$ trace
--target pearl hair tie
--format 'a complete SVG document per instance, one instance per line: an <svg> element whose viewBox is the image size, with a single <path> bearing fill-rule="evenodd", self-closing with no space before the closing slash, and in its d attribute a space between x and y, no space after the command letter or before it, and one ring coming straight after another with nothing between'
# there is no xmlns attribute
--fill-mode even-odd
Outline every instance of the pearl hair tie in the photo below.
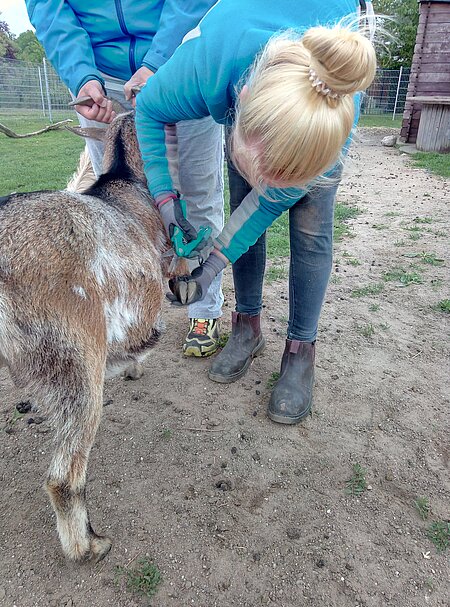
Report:
<svg viewBox="0 0 450 607"><path fill-rule="evenodd" d="M316 73L313 69L309 69L309 81L311 82L311 86L316 90L316 92L324 96L328 96L334 99L342 98L340 97L344 96L340 94L328 87L326 83L322 82L318 77Z"/></svg>

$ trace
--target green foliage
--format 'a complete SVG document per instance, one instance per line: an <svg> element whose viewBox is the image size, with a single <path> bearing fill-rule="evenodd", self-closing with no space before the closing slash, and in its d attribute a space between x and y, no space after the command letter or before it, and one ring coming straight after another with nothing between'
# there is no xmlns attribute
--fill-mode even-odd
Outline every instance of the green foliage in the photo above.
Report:
<svg viewBox="0 0 450 607"><path fill-rule="evenodd" d="M374 0L374 9L377 14L391 17L383 21L383 27L385 31L385 35L381 34L384 43L378 52L378 62L380 67L385 68L411 67L419 18L419 3L415 0Z"/></svg>
<svg viewBox="0 0 450 607"><path fill-rule="evenodd" d="M369 295L378 295L384 288L384 283L377 283L376 284L370 285L356 289L351 292L351 297L357 298L362 297Z"/></svg>
<svg viewBox="0 0 450 607"><path fill-rule="evenodd" d="M430 526L427 533L428 537L433 543L438 551L441 552L445 551L448 547L450 543L450 522L442 521L434 521Z"/></svg>
<svg viewBox="0 0 450 607"><path fill-rule="evenodd" d="M422 284L422 278L418 272L409 272L402 268L398 268L392 270L388 272L383 273L383 280L390 282L399 282L401 286L405 287L414 284Z"/></svg>
<svg viewBox="0 0 450 607"><path fill-rule="evenodd" d="M33 31L29 30L20 34L15 41L15 43L18 49L17 55L17 59L24 61L37 63L41 62L45 54L44 50Z"/></svg>
<svg viewBox="0 0 450 607"><path fill-rule="evenodd" d="M431 172L444 177L450 178L450 154L443 154L431 152L418 152L412 155L412 159L415 166L429 170Z"/></svg>
<svg viewBox="0 0 450 607"><path fill-rule="evenodd" d="M346 491L345 491L348 495L359 496L364 492L367 487L366 477L365 479L366 470L358 463L357 463L352 466L353 473L351 478L346 481Z"/></svg>
<svg viewBox="0 0 450 607"><path fill-rule="evenodd" d="M436 307L437 310L445 313L450 314L450 299L444 299L439 302Z"/></svg>
<svg viewBox="0 0 450 607"><path fill-rule="evenodd" d="M372 324L368 324L366 325L362 325L357 327L358 333L363 336L367 338L371 338L374 334L375 330Z"/></svg>
<svg viewBox="0 0 450 607"><path fill-rule="evenodd" d="M14 39L14 34L10 31L8 23L4 21L0 20L0 58L12 59L16 59L18 50L17 46ZM1 18L1 12L0 15Z"/></svg>
<svg viewBox="0 0 450 607"><path fill-rule="evenodd" d="M268 380L267 381L267 387L270 389L272 389L279 379L280 377L280 373L278 372L272 372L272 373Z"/></svg>
<svg viewBox="0 0 450 607"><path fill-rule="evenodd" d="M426 497L418 497L414 502L414 506L422 519L422 520L426 520L428 518L430 511L430 506L429 499Z"/></svg>
<svg viewBox="0 0 450 607"><path fill-rule="evenodd" d="M117 567L117 572L116 583L119 583L121 578L125 579L127 588L133 592L145 596L149 599L155 594L162 580L161 575L157 567L147 558L139 559L137 567L133 569L128 569L125 567Z"/></svg>

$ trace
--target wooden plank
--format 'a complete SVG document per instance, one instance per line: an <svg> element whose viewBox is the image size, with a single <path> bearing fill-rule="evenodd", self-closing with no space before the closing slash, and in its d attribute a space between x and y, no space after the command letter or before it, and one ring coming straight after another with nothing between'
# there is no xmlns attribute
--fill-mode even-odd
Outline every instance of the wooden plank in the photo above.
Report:
<svg viewBox="0 0 450 607"><path fill-rule="evenodd" d="M445 33L440 32L436 32L430 25L425 33L424 40L424 44L432 43L437 42L443 43L446 47L448 50L448 44L445 38L446 38ZM450 28L450 23L449 26Z"/></svg>
<svg viewBox="0 0 450 607"><path fill-rule="evenodd" d="M423 103L439 105L450 105L450 96L446 97L434 96L417 96L407 97L407 101L411 101L414 103L418 103L423 104Z"/></svg>
<svg viewBox="0 0 450 607"><path fill-rule="evenodd" d="M431 72L421 70L418 75L418 82L434 82L447 83L450 85L450 70L443 73ZM450 93L450 86L449 90Z"/></svg>
<svg viewBox="0 0 450 607"><path fill-rule="evenodd" d="M422 95L445 96L449 96L450 92L449 84L445 83L437 83L421 82L417 82L417 85L415 93L417 95Z"/></svg>
<svg viewBox="0 0 450 607"><path fill-rule="evenodd" d="M439 23L424 24L419 24L417 31L418 34L423 34L426 30L433 34L439 33L446 34L450 33L450 22L444 23L439 22Z"/></svg>
<svg viewBox="0 0 450 607"><path fill-rule="evenodd" d="M428 23L432 24L437 23L446 23L450 22L450 11L446 11L448 12L434 13L430 13L426 19L426 16L419 18L419 24L422 23Z"/></svg>
<svg viewBox="0 0 450 607"><path fill-rule="evenodd" d="M421 115L417 137L417 148L422 151L443 153L450 150L450 105L432 105L424 104Z"/></svg>
<svg viewBox="0 0 450 607"><path fill-rule="evenodd" d="M420 54L429 53L440 53L448 51L448 44L446 41L432 42L428 42L425 40L422 47L416 43L414 50L415 53L422 53Z"/></svg>

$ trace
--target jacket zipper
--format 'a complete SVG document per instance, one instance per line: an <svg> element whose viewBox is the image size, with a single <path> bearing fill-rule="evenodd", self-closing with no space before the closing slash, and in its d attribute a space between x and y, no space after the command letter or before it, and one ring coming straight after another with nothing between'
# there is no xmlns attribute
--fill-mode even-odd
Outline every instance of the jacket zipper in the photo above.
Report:
<svg viewBox="0 0 450 607"><path fill-rule="evenodd" d="M122 7L121 0L115 0L116 11L120 27L123 33L130 38L129 56L129 60L130 68L133 75L136 70L135 55L135 47L136 41L134 36L131 36L126 26Z"/></svg>

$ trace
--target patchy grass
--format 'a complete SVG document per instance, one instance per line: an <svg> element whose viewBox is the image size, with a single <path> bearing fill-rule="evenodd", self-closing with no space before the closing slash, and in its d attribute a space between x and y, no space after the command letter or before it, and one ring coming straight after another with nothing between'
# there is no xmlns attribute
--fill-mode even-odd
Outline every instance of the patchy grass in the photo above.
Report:
<svg viewBox="0 0 450 607"><path fill-rule="evenodd" d="M436 266L441 266L445 264L445 260L437 257L436 253L428 253L424 251L418 253L407 253L403 254L404 257L413 258L417 258L421 262L425 264Z"/></svg>
<svg viewBox="0 0 450 607"><path fill-rule="evenodd" d="M414 506L422 520L426 520L428 517L430 513L431 508L430 507L429 499L426 497L418 497L414 502Z"/></svg>
<svg viewBox="0 0 450 607"><path fill-rule="evenodd" d="M147 558L140 558L137 565L134 569L129 569L126 567L117 567L116 583L119 584L121 579L125 579L127 589L137 594L145 596L149 599L156 593L162 580L161 575L157 567Z"/></svg>
<svg viewBox="0 0 450 607"><path fill-rule="evenodd" d="M345 237L351 236L351 232L346 222L351 219L353 219L359 215L362 211L356 207L341 203L337 203L335 206L334 223L334 238L335 242L339 242Z"/></svg>
<svg viewBox="0 0 450 607"><path fill-rule="evenodd" d="M426 217L428 216L422 217L417 217L419 216L415 217L413 221L416 223L421 224L429 224L434 222L432 221L434 221L432 217Z"/></svg>
<svg viewBox="0 0 450 607"><path fill-rule="evenodd" d="M375 329L371 323L370 324L357 326L357 330L359 334L367 338L371 338L375 333Z"/></svg>
<svg viewBox="0 0 450 607"><path fill-rule="evenodd" d="M369 306L369 311L371 312L375 312L379 311L380 307L380 305L374 303Z"/></svg>
<svg viewBox="0 0 450 607"><path fill-rule="evenodd" d="M357 298L372 295L377 295L383 291L384 287L384 283L377 283L375 284L366 286L355 289L351 292L351 297Z"/></svg>
<svg viewBox="0 0 450 607"><path fill-rule="evenodd" d="M286 279L288 276L288 270L285 266L281 266L273 265L267 269L265 278L268 283L271 283L275 281Z"/></svg>
<svg viewBox="0 0 450 607"><path fill-rule="evenodd" d="M449 314L450 312L450 299L446 299L442 300L436 304L435 309L441 312Z"/></svg>
<svg viewBox="0 0 450 607"><path fill-rule="evenodd" d="M278 372L274 371L268 379L266 384L267 386L267 388L272 389L279 379L280 377L280 372Z"/></svg>
<svg viewBox="0 0 450 607"><path fill-rule="evenodd" d="M361 265L361 262L359 260L352 256L346 251L345 250L342 254L345 260L345 263L348 265L357 266Z"/></svg>
<svg viewBox="0 0 450 607"><path fill-rule="evenodd" d="M218 344L220 348L224 348L227 343L230 336L230 334L229 332L225 332L220 335L218 340Z"/></svg>
<svg viewBox="0 0 450 607"><path fill-rule="evenodd" d="M346 494L355 496L359 496L366 490L367 486L366 477L366 471L359 463L355 463L352 467L353 473L350 479L346 480Z"/></svg>
<svg viewBox="0 0 450 607"><path fill-rule="evenodd" d="M448 178L450 177L450 154L443 154L427 152L417 152L411 156L414 166L426 169L435 174Z"/></svg>
<svg viewBox="0 0 450 607"><path fill-rule="evenodd" d="M423 282L421 275L417 271L409 272L402 268L398 268L387 272L384 272L382 276L383 280L387 282L397 282L401 284L399 286L405 287L413 284L422 284Z"/></svg>
<svg viewBox="0 0 450 607"><path fill-rule="evenodd" d="M428 537L432 542L435 546L438 551L441 552L445 551L448 547L450 543L450 522L444 521L434 521L429 527L427 533Z"/></svg>
<svg viewBox="0 0 450 607"><path fill-rule="evenodd" d="M9 194L13 192L24 192L45 189L53 190L64 188L72 174L76 169L80 154L85 145L83 139L65 130L61 129L25 139L11 139L0 133L2 168L0 175L0 196ZM38 113L18 114L2 111L0 115L0 122L15 131L23 134L45 127L49 122L41 117ZM55 122L69 117L74 120L74 125L79 124L74 111L63 114L54 118Z"/></svg>
<svg viewBox="0 0 450 607"><path fill-rule="evenodd" d="M169 440L172 436L172 430L169 428L164 428L161 433L162 438L165 440Z"/></svg>
<svg viewBox="0 0 450 607"><path fill-rule="evenodd" d="M396 217L401 216L401 213L400 213L396 211L391 211L384 214L385 217Z"/></svg>
<svg viewBox="0 0 450 607"><path fill-rule="evenodd" d="M402 116L396 116L394 120L392 118L392 114L383 114L381 115L361 115L358 122L358 127L382 127L397 128L401 128L402 120Z"/></svg>

